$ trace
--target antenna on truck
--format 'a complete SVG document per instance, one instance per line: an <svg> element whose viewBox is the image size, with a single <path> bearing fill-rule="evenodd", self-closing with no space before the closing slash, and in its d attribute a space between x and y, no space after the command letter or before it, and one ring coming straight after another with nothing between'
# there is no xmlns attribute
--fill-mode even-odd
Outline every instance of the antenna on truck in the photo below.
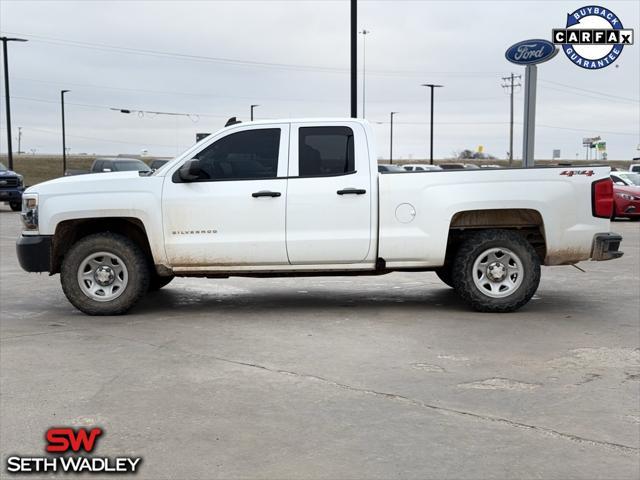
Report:
<svg viewBox="0 0 640 480"><path fill-rule="evenodd" d="M241 123L240 119L239 121L235 116L228 119L225 125L225 127L231 126L232 125Z"/></svg>

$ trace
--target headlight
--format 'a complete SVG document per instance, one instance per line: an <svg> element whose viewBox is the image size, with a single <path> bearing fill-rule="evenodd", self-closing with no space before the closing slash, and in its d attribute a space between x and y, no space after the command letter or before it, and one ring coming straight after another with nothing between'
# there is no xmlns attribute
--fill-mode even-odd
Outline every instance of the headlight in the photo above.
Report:
<svg viewBox="0 0 640 480"><path fill-rule="evenodd" d="M28 193L22 195L22 211L21 215L25 230L38 233L38 194L34 193Z"/></svg>
<svg viewBox="0 0 640 480"><path fill-rule="evenodd" d="M20 187L24 185L24 177L22 175L18 174L17 176L18 180L18 186Z"/></svg>
<svg viewBox="0 0 640 480"><path fill-rule="evenodd" d="M623 193L617 193L616 195L621 198L629 201L638 200L640 200L640 197L629 194Z"/></svg>

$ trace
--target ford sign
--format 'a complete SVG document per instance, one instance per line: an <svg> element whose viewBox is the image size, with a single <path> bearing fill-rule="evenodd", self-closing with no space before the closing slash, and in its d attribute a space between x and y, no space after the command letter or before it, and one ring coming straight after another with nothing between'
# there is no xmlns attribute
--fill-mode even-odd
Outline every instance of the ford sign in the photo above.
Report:
<svg viewBox="0 0 640 480"><path fill-rule="evenodd" d="M558 51L553 43L542 39L533 39L519 42L513 45L506 51L505 56L508 61L516 64L523 65L538 64L549 60L555 56Z"/></svg>

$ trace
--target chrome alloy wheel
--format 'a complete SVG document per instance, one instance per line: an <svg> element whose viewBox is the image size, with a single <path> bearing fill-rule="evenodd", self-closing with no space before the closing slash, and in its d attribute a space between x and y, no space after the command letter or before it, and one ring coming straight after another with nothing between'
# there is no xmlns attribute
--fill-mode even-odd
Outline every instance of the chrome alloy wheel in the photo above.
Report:
<svg viewBox="0 0 640 480"><path fill-rule="evenodd" d="M521 259L511 250L504 248L491 248L480 254L475 261L473 267L473 278L475 285L483 294L493 298L503 298L511 295L519 288L522 283L524 272Z"/></svg>
<svg viewBox="0 0 640 480"><path fill-rule="evenodd" d="M83 293L92 299L101 302L105 302L113 300L120 296L125 291L128 281L128 271L122 259L113 253L105 252L97 252L88 256L83 260L78 269L77 276L78 282Z"/></svg>

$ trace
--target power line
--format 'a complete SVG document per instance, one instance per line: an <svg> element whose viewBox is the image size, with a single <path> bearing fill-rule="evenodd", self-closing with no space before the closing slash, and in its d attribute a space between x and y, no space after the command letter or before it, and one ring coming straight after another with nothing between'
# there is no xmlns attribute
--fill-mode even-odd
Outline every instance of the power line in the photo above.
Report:
<svg viewBox="0 0 640 480"><path fill-rule="evenodd" d="M561 88L541 85L541 88L546 91L547 90L552 90L560 92L564 94L568 94L576 96L582 98L589 98L601 101L622 103L628 105L631 100L627 100L612 98L608 98L597 96L587 93L582 93L577 91L571 90L565 88Z"/></svg>
<svg viewBox="0 0 640 480"><path fill-rule="evenodd" d="M158 147L170 147L174 149L175 145L161 144L151 144L147 142L131 142L120 140L116 140L84 136L76 135L66 135L69 137L88 140L96 141L119 144L133 145L137 146L146 145ZM29 128L29 131L31 131L54 135L59 136L61 132L43 129L35 128Z"/></svg>
<svg viewBox="0 0 640 480"><path fill-rule="evenodd" d="M124 113L142 113L141 117L146 114L154 116L161 115L184 116L192 119L196 117L228 118L228 115L221 115L206 113L192 113L170 112L166 112L126 108L117 108L105 105L89 104L70 102L65 102L65 105L70 105L84 107L88 108L103 109L121 112ZM9 98L14 99L28 101L43 103L56 104L56 106L59 102L51 100L34 98L32 97L12 96Z"/></svg>
<svg viewBox="0 0 640 480"><path fill-rule="evenodd" d="M575 90L597 95L618 99L627 101L631 101L640 103L640 99L638 99L627 97L609 94L598 91L581 88L553 81L547 80L541 80L542 82L556 85L567 88L571 90Z"/></svg>
<svg viewBox="0 0 640 480"><path fill-rule="evenodd" d="M231 58L189 54L149 49L136 48L105 44L63 39L56 37L50 37L32 34L20 34L38 42L104 51L156 57L175 58L186 60L212 62L237 66L266 68L290 70L345 74L351 71L348 69L326 66L257 61ZM437 75L470 77L477 76L493 76L499 72L485 71L414 71L392 70L368 70L368 73L378 75L405 76L421 76L426 74ZM9 35L14 33L5 32Z"/></svg>

